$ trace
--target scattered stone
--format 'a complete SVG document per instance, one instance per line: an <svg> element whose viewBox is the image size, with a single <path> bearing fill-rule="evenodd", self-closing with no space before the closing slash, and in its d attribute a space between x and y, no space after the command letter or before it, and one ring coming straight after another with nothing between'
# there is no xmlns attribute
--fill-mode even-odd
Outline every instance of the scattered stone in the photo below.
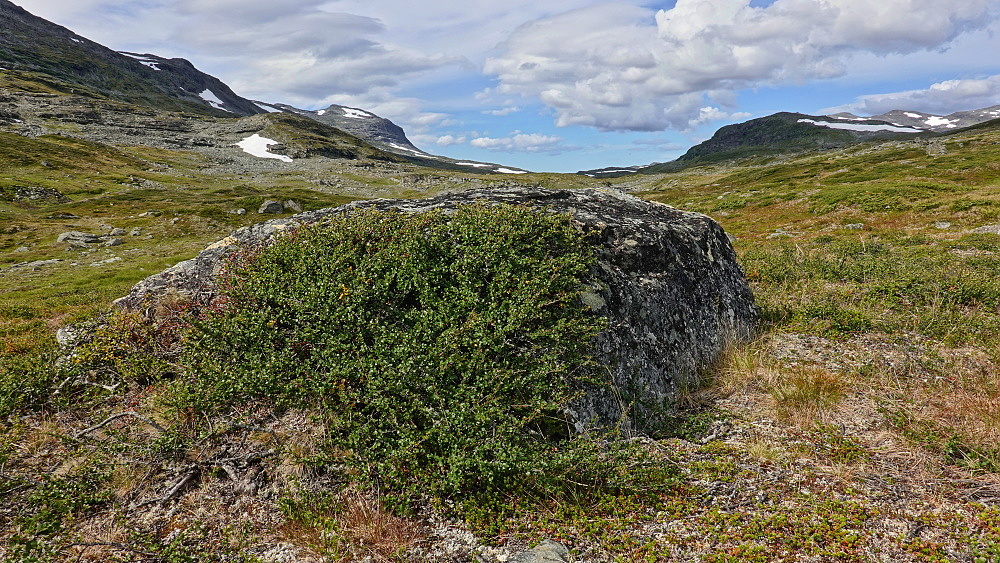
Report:
<svg viewBox="0 0 1000 563"><path fill-rule="evenodd" d="M322 221L354 210L370 208L416 213L439 209L445 212L476 202L518 205L572 215L575 223L597 246L598 261L586 281L592 295L587 305L607 319L609 328L595 339L595 358L606 385L587 386L567 411L578 430L594 425L618 425L623 432L654 432L670 419L676 392L698 379L730 344L747 340L760 314L725 231L709 217L605 189L553 190L536 187L511 187L465 191L422 200L371 200L274 219L234 231L230 236L211 245L194 258L180 263L137 284L128 295L115 302L119 309L137 309L148 306L148 299L173 291L205 306L215 299L214 279L226 257L244 245L266 242L271 236L297 225Z"/></svg>
<svg viewBox="0 0 1000 563"><path fill-rule="evenodd" d="M122 228L114 228L110 231L109 235L114 237L123 236L127 234L126 230Z"/></svg>
<svg viewBox="0 0 1000 563"><path fill-rule="evenodd" d="M971 232L975 234L1000 234L1000 224L995 224L993 225L985 225L974 229L973 228Z"/></svg>
<svg viewBox="0 0 1000 563"><path fill-rule="evenodd" d="M149 210L149 211L139 214L138 217L158 217L162 215L162 212L154 210Z"/></svg>
<svg viewBox="0 0 1000 563"><path fill-rule="evenodd" d="M104 246L109 247L119 246L124 244L124 240L120 238L114 237L116 238L111 238L107 240L104 244Z"/></svg>
<svg viewBox="0 0 1000 563"><path fill-rule="evenodd" d="M92 263L90 266L97 267L114 263L122 260L122 257L115 256L104 260Z"/></svg>
<svg viewBox="0 0 1000 563"><path fill-rule="evenodd" d="M303 210L302 206L295 200L288 200L283 203L285 209L297 213L301 213Z"/></svg>
<svg viewBox="0 0 1000 563"><path fill-rule="evenodd" d="M284 207L282 203L278 201L270 200L266 200L260 207L258 211L259 214L279 214L284 212Z"/></svg>
<svg viewBox="0 0 1000 563"><path fill-rule="evenodd" d="M31 248L22 246L23 247L19 247L13 252L20 253L29 252Z"/></svg>
<svg viewBox="0 0 1000 563"><path fill-rule="evenodd" d="M81 245L92 244L101 242L102 238L98 235L76 231L70 231L59 234L57 238L58 243L67 242L73 245Z"/></svg>
<svg viewBox="0 0 1000 563"><path fill-rule="evenodd" d="M80 217L71 213L59 212L60 213L55 213L47 216L46 219L56 219L60 220L79 219Z"/></svg>
<svg viewBox="0 0 1000 563"><path fill-rule="evenodd" d="M947 221L939 221L934 223L934 227L941 230L948 229L952 226L952 223L951 223Z"/></svg>
<svg viewBox="0 0 1000 563"><path fill-rule="evenodd" d="M767 239L771 240L784 237L794 237L801 233L798 233L788 231L779 228L775 230L775 232L768 235Z"/></svg>
<svg viewBox="0 0 1000 563"><path fill-rule="evenodd" d="M17 268L30 269L37 272L42 267L62 262L62 259L50 259L48 260L42 260L19 263L11 266L11 270Z"/></svg>
<svg viewBox="0 0 1000 563"><path fill-rule="evenodd" d="M70 201L67 197L57 190L50 188L35 186L15 186L13 189L14 193L13 197L14 201L41 201L50 200L62 203L66 203Z"/></svg>
<svg viewBox="0 0 1000 563"><path fill-rule="evenodd" d="M142 232L141 228L137 227L132 229L129 233L129 235L134 237L141 236Z"/></svg>
<svg viewBox="0 0 1000 563"><path fill-rule="evenodd" d="M851 224L847 224L843 226L844 229L849 230L863 230L866 224L862 223L853 223Z"/></svg>
<svg viewBox="0 0 1000 563"><path fill-rule="evenodd" d="M110 231L116 228L111 225L105 224L102 223L99 227L101 229L106 231Z"/></svg>
<svg viewBox="0 0 1000 563"><path fill-rule="evenodd" d="M510 559L510 563L569 563L569 550L560 543L552 540L546 539L532 549L516 555Z"/></svg>
<svg viewBox="0 0 1000 563"><path fill-rule="evenodd" d="M239 215L241 216L246 214L247 212L248 211L244 208L238 208L240 209L230 210L229 212L230 214Z"/></svg>
<svg viewBox="0 0 1000 563"><path fill-rule="evenodd" d="M180 222L182 218L180 217L176 217L171 220L171 225L175 225L179 222Z"/></svg>

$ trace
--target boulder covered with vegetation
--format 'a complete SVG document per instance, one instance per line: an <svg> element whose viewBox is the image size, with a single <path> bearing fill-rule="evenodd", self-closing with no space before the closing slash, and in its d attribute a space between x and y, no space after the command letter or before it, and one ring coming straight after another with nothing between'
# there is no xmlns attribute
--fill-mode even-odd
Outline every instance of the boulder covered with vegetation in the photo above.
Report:
<svg viewBox="0 0 1000 563"><path fill-rule="evenodd" d="M603 327L592 343L593 363L567 410L575 430L619 425L625 432L655 433L683 389L693 386L728 344L748 338L759 315L754 300L725 233L719 225L704 215L681 211L666 205L644 201L613 190L554 190L520 187L498 190L461 192L423 200L378 200L355 202L341 207L308 212L247 227L208 247L195 258L144 280L116 304L121 309L141 309L162 294L180 294L202 306L215 302L220 294L218 280L228 259L241 248L256 247L276 239L275 235L301 225L320 224L335 217L364 209L401 211L407 214L448 213L472 204L515 206L569 216L572 224L596 254L580 277L579 305L601 321ZM458 257L472 270L486 266L486 257ZM282 274L290 280L298 274L290 267L271 282L280 285ZM337 301L340 290L333 287L326 295L331 302ZM539 271L531 274L545 280L551 272ZM485 331L499 330L495 324L481 327ZM553 247L548 252L560 253L566 250ZM424 285L434 280L413 280ZM388 307L401 306L390 299ZM516 292L511 298L524 299ZM495 237L509 236L498 231Z"/></svg>

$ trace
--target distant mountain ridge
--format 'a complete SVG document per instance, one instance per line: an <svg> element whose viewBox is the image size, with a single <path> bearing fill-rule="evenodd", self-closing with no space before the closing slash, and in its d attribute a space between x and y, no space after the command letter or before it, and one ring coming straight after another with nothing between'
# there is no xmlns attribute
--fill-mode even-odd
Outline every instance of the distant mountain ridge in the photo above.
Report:
<svg viewBox="0 0 1000 563"><path fill-rule="evenodd" d="M605 168L578 172L593 177L616 177L634 173L658 173L675 171L701 164L709 164L745 158L831 149L869 141L922 138L947 134L1000 118L1000 104L986 108L957 112L944 116L908 110L895 110L872 117L863 117L848 113L821 116L784 112L722 127L709 139L690 148L685 154L673 161L639 166Z"/></svg>
<svg viewBox="0 0 1000 563"><path fill-rule="evenodd" d="M75 98L71 101L48 104L59 108L40 108L33 102L0 107L0 120L24 122L16 113L32 107L63 120L88 124L90 134L135 142L143 131L114 130L116 122L130 121L119 111L113 117L96 109L102 99L173 113L175 118L185 119L183 114L239 118L263 114L285 113L305 117L321 125L318 129L300 121L280 121L287 127L298 130L289 137L312 139L309 144L320 148L305 150L305 154L353 154L358 151L344 148L342 134L361 141L382 153L384 158L394 160L399 157L413 163L430 167L486 173L521 174L526 171L490 163L461 161L431 154L416 147L407 137L403 129L391 121L363 109L334 105L321 110L307 110L280 103L257 102L241 97L219 79L201 71L186 59L161 57L150 53L118 52L80 36L68 29L31 14L8 0L0 0L0 89L17 97L19 92L46 95L55 94ZM180 146L213 144L210 139L177 139L170 141ZM170 126L191 129L191 125ZM103 129L96 131L104 120Z"/></svg>
<svg viewBox="0 0 1000 563"><path fill-rule="evenodd" d="M220 80L198 70L185 59L168 59L146 54L119 53L76 34L70 30L31 14L8 0L0 0L0 66L7 70L44 74L65 83L76 94L95 94L115 100L170 111L184 111L203 114L244 116L265 112L248 100L239 96Z"/></svg>

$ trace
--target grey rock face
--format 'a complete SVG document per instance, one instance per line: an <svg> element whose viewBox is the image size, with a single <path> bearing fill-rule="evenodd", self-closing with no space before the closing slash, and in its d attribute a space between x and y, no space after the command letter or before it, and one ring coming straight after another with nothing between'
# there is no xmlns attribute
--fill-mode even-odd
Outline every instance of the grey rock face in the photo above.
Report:
<svg viewBox="0 0 1000 563"><path fill-rule="evenodd" d="M262 204L258 210L258 214L279 214L284 212L284 207L282 203L278 201L268 200Z"/></svg>
<svg viewBox="0 0 1000 563"><path fill-rule="evenodd" d="M101 236L99 235L77 231L70 231L59 234L57 238L57 242L67 242L71 244L91 244L101 242L102 240Z"/></svg>
<svg viewBox="0 0 1000 563"><path fill-rule="evenodd" d="M225 257L243 245L259 243L286 229L362 208L397 209L414 214L435 209L453 210L459 206L481 201L531 206L546 211L571 214L578 227L598 246L598 261L591 271L581 304L608 320L608 327L595 341L595 351L606 383L586 389L583 397L571 405L570 414L577 429L620 424L624 431L654 433L670 410L679 388L693 384L729 344L749 338L760 313L724 230L708 217L632 197L613 190L551 190L540 188L510 188L464 192L423 200L372 200L271 220L236 231L205 249L196 257L140 282L129 294L115 302L119 308L136 309L170 289L205 305L215 297L213 281Z"/></svg>
<svg viewBox="0 0 1000 563"><path fill-rule="evenodd" d="M548 539L543 541L538 545L530 550L516 555L511 559L511 563L567 563L569 560L569 550L564 546L558 542Z"/></svg>

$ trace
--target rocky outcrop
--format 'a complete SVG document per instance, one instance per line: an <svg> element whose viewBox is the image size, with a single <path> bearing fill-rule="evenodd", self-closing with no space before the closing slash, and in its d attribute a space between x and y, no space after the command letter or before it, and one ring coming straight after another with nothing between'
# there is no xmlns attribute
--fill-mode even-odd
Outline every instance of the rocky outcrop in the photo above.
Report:
<svg viewBox="0 0 1000 563"><path fill-rule="evenodd" d="M573 404L570 413L578 429L619 424L623 430L654 434L670 410L679 390L694 384L730 342L748 339L758 318L758 309L724 230L705 215L681 211L666 205L646 201L612 190L551 190L539 188L512 188L451 194L423 200L371 200L276 219L241 229L205 249L195 258L179 264L138 284L127 296L115 302L119 308L136 309L168 291L182 293L198 303L208 303L216 296L213 282L224 257L243 245L257 243L293 226L362 208L395 209L416 213L437 209L449 209L479 201L531 206L549 212L568 213L598 247L598 261L590 273L582 299L584 305L608 320L608 328L596 339L595 349L605 383L585 390L585 394Z"/></svg>

